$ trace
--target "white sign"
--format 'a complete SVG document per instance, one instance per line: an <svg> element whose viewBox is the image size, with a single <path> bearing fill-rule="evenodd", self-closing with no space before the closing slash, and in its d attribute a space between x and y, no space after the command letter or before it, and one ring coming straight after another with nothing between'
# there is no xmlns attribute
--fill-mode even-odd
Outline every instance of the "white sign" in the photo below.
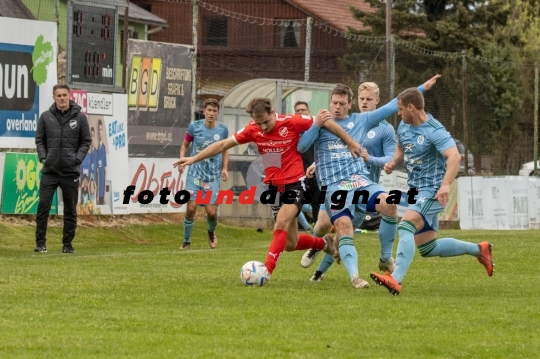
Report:
<svg viewBox="0 0 540 359"><path fill-rule="evenodd" d="M87 95L87 113L90 114L113 115L113 94L96 93L92 93L88 92Z"/></svg>

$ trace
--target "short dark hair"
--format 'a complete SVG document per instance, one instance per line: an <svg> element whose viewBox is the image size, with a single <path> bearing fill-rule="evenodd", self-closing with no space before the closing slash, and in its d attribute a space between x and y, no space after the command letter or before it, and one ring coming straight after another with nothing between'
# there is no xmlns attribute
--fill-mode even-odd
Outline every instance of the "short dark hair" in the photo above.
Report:
<svg viewBox="0 0 540 359"><path fill-rule="evenodd" d="M220 109L219 102L217 99L211 98L209 98L205 100L203 104L203 109L207 109L205 108L210 105L215 107L219 110Z"/></svg>
<svg viewBox="0 0 540 359"><path fill-rule="evenodd" d="M339 83L338 83L331 93L331 96L336 95L340 96L347 95L348 100L348 104L352 102L353 94L352 90L347 86L343 84Z"/></svg>
<svg viewBox="0 0 540 359"><path fill-rule="evenodd" d="M70 87L69 89L68 85L64 84L57 84L53 86L53 95L54 95L57 89L65 89L69 92L68 93L70 92Z"/></svg>
<svg viewBox="0 0 540 359"><path fill-rule="evenodd" d="M270 99L268 98L253 98L249 103L246 108L246 112L252 116L253 117L258 117L266 113L270 114L273 110Z"/></svg>
<svg viewBox="0 0 540 359"><path fill-rule="evenodd" d="M413 87L407 89L400 93L397 97L398 101L401 101L404 106L406 106L411 103L416 109L420 110L424 110L424 98L421 92L417 88Z"/></svg>
<svg viewBox="0 0 540 359"><path fill-rule="evenodd" d="M307 102L302 101L298 101L294 104L293 108L296 109L297 106L300 105L305 105L309 111L309 106Z"/></svg>

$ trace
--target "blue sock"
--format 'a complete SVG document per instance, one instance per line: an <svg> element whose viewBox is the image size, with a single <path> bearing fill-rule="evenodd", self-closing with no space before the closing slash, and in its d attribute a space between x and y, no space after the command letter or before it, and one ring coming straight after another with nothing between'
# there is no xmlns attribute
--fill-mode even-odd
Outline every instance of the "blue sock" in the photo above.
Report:
<svg viewBox="0 0 540 359"><path fill-rule="evenodd" d="M424 257L432 257L436 256L445 257L459 256L464 254L468 254L472 256L479 257L480 251L478 244L463 241L452 238L442 238L440 239L435 239L418 247L420 254Z"/></svg>
<svg viewBox="0 0 540 359"><path fill-rule="evenodd" d="M208 224L207 228L208 232L214 232L218 222L217 218L217 216L215 220L211 220L210 218L207 218L207 224Z"/></svg>
<svg viewBox="0 0 540 359"><path fill-rule="evenodd" d="M330 267L331 267L334 262L334 260L332 256L326 253L318 267L317 270L323 273L326 273Z"/></svg>
<svg viewBox="0 0 540 359"><path fill-rule="evenodd" d="M393 245L397 230L397 217L391 217L382 215L382 220L379 229L379 237L381 248L381 254L380 259L384 261L388 261L392 257L392 253Z"/></svg>
<svg viewBox="0 0 540 359"><path fill-rule="evenodd" d="M191 238L194 222L193 220L189 220L185 218L184 219L184 241L185 243L189 243L191 242Z"/></svg>
<svg viewBox="0 0 540 359"><path fill-rule="evenodd" d="M398 226L399 240L396 253L396 268L392 274L392 276L398 283L402 283L404 277L413 259L415 252L414 232L416 234L416 228L410 221L402 220Z"/></svg>
<svg viewBox="0 0 540 359"><path fill-rule="evenodd" d="M312 228L307 219L303 213L304 212L300 212L297 218L301 226L307 231L311 231L311 227Z"/></svg>
<svg viewBox="0 0 540 359"><path fill-rule="evenodd" d="M355 274L358 275L358 255L355 247L354 246L352 237L348 236L342 236L339 240L339 251L341 259L349 275L351 280Z"/></svg>

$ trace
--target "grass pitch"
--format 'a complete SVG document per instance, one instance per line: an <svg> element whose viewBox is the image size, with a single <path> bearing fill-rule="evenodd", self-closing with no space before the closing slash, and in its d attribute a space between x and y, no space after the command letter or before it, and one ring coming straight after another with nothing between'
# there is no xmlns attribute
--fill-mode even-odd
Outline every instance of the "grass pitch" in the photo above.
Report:
<svg viewBox="0 0 540 359"><path fill-rule="evenodd" d="M218 225L219 248L212 250L208 247L204 222L196 222L191 250L179 251L183 227L169 224L131 225L120 228L78 228L74 244L77 254L61 254L61 228L49 228L47 254L34 253L34 227L0 224L0 358L537 358L540 350L540 302L539 275L540 231L441 231L441 237L454 237L475 242L492 241L496 272L492 278L487 277L483 266L470 256L423 259L418 253L403 284L402 294L393 298L385 288L374 284L367 273L377 269L379 247L377 233L355 235L355 244L360 255L361 276L372 284L369 290L358 290L352 287L343 266L334 266L321 283L311 283L309 279L315 268L303 269L299 263L303 251L283 253L270 282L263 288L244 287L239 280L239 268L249 260L264 261L272 232L258 233L252 229Z"/></svg>

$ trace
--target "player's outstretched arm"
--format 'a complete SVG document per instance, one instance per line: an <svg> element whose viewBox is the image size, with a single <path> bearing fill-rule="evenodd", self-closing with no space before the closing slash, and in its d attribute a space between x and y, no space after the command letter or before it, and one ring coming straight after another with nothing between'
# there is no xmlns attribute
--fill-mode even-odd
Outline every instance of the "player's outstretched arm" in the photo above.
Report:
<svg viewBox="0 0 540 359"><path fill-rule="evenodd" d="M225 139L214 143L193 157L185 157L180 159L173 164L174 167L181 166L185 166L190 165L194 163L216 155L233 147L237 145L237 144L232 137Z"/></svg>

